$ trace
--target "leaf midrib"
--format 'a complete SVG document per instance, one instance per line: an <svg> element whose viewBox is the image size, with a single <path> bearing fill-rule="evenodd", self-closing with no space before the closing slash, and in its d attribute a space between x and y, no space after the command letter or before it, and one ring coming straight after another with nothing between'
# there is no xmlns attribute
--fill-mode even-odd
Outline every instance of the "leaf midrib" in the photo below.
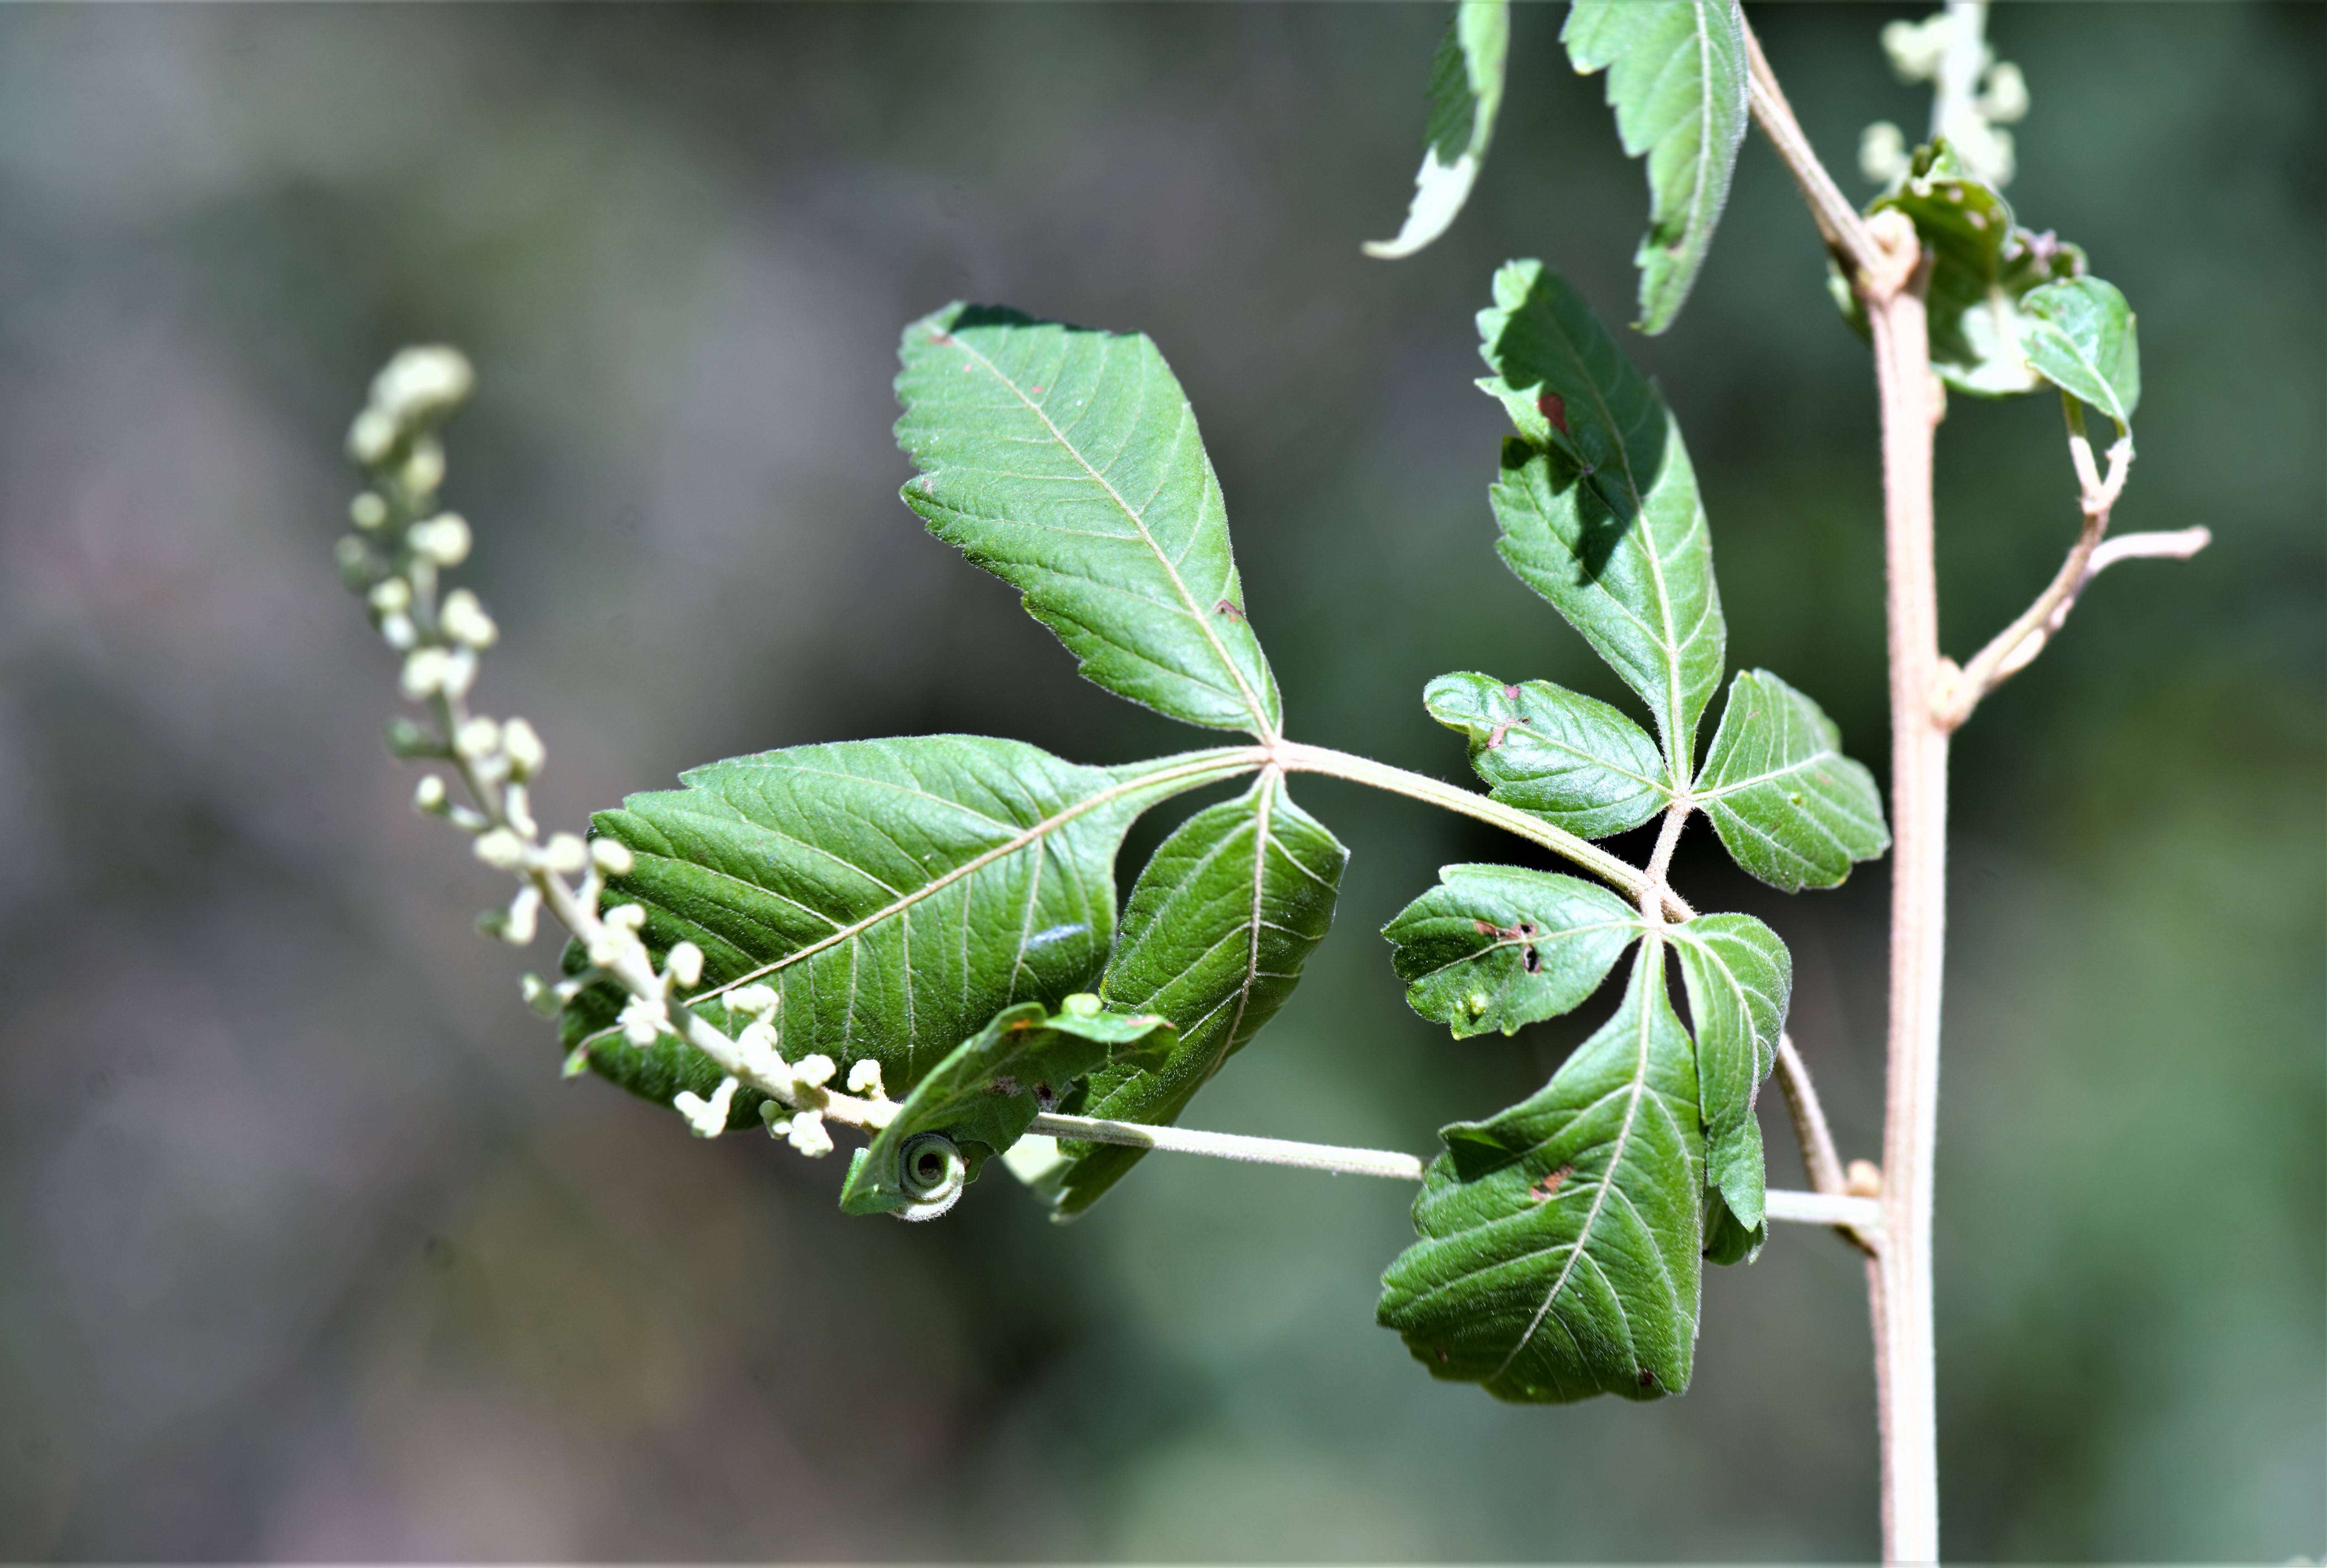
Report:
<svg viewBox="0 0 2327 1568"><path fill-rule="evenodd" d="M1227 670L1255 725L1255 733L1264 741L1276 739L1276 732L1256 694L1185 583L1177 568L1149 531L1143 517L1049 417L1047 411L961 335L949 332L954 345L980 365L1041 421L1062 451L1066 451L1126 515L1171 582L1192 621L1196 625ZM1182 420L1191 417L1184 403L1180 411Z"/></svg>

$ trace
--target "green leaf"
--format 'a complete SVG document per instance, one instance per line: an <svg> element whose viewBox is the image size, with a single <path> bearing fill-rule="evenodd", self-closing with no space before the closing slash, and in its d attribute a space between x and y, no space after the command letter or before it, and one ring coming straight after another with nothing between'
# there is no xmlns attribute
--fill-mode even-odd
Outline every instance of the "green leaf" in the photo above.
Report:
<svg viewBox="0 0 2327 1568"><path fill-rule="evenodd" d="M1770 928L1748 915L1706 914L1668 930L1677 954L1694 1027L1701 1111L1707 1141L1707 1177L1740 1225L1749 1231L1763 1224L1764 1149L1753 1108L1759 1087L1773 1068L1790 994L1791 966L1789 949Z"/></svg>
<svg viewBox="0 0 2327 1568"><path fill-rule="evenodd" d="M1812 700L1764 669L1739 672L1693 793L1737 863L1759 879L1787 892L1840 884L1854 862L1880 856L1890 841L1875 782L1868 769L1841 753L1839 731Z"/></svg>
<svg viewBox="0 0 2327 1568"><path fill-rule="evenodd" d="M1609 70L1606 92L1627 156L1647 155L1651 201L1650 225L1634 258L1641 272L1640 331L1655 335L1671 325L1695 282L1725 201L1748 117L1748 69L1738 0L1575 0L1560 36L1578 73Z"/></svg>
<svg viewBox="0 0 2327 1568"><path fill-rule="evenodd" d="M1752 1262L1768 1238L1769 1226L1767 1218L1751 1228L1742 1225L1729 1209L1717 1189L1707 1187L1705 1200L1706 1221L1704 1258L1723 1266Z"/></svg>
<svg viewBox="0 0 2327 1568"><path fill-rule="evenodd" d="M1166 839L1141 873L1125 910L1120 939L1100 990L1114 1011L1161 1013L1178 1026L1178 1042L1168 1061L1152 1068L1117 1066L1099 1070L1067 1108L1075 1114L1153 1125L1174 1123L1199 1088L1251 1039L1291 996L1305 961L1330 929L1347 852L1327 829L1292 801L1279 775L1265 774L1244 797L1198 812ZM1057 1218L1069 1218L1089 1208L1142 1157L1144 1150L1068 1142L1061 1151L1070 1162L1043 1183L1057 1193Z"/></svg>
<svg viewBox="0 0 2327 1568"><path fill-rule="evenodd" d="M1398 258L1416 253L1446 229L1468 197L1482 163L1503 90L1509 41L1509 0L1460 0L1436 52L1429 90L1424 157L1408 215L1395 239L1364 243L1364 254L1378 258Z"/></svg>
<svg viewBox="0 0 2327 1568"><path fill-rule="evenodd" d="M1522 1026L1569 1012L1591 995L1641 929L1640 913L1606 888L1569 876L1505 865L1468 863L1441 867L1440 884L1414 901L1382 929L1393 947L1393 967L1407 985L1407 1002L1419 1015L1449 1026L1457 1039L1498 1031L1508 1036Z"/></svg>
<svg viewBox="0 0 2327 1568"><path fill-rule="evenodd" d="M1622 355L1578 294L1539 261L1508 263L1494 278L1495 306L1479 315L1484 357L1496 374L1479 384L1503 402L1523 439L1505 443L1500 481L1491 494L1501 532L1500 554L1520 579L1551 602L1645 701L1655 719L1676 787L1689 775L1697 723L1725 667L1725 627L1715 579L1707 522L1680 432L1653 385Z"/></svg>
<svg viewBox="0 0 2327 1568"><path fill-rule="evenodd" d="M1690 1041L1667 999L1661 946L1645 946L1616 1016L1573 1054L1541 1092L1485 1122L1453 1125L1441 1131L1447 1151L1430 1164L1413 1211L1419 1239L1387 1272L1377 1316L1437 1378L1477 1382L1500 1399L1563 1403L1606 1392L1642 1400L1684 1391L1689 1380L1699 1303L1703 1143Z"/></svg>
<svg viewBox="0 0 2327 1568"><path fill-rule="evenodd" d="M754 978L778 987L781 1048L790 1060L822 1051L845 1068L865 1057L879 1061L892 1093L909 1090L949 1051L1005 1007L1026 1001L1051 1003L1093 986L1110 950L1115 909L1113 858L1136 814L1170 795L1236 776L1250 765L1239 751L1202 751L1116 769L1078 767L1020 742L945 735L799 747L715 763L684 775L685 789L636 795L593 822L635 852L636 870L613 883L606 902L639 901L648 916L642 932L655 954L685 938L705 952L705 995ZM640 1063L617 1034L591 1044L592 1064L608 1076L662 1088L677 1042L658 1044ZM607 1027L618 1001L602 985L568 1006L564 1032L569 1048Z"/></svg>
<svg viewBox="0 0 2327 1568"><path fill-rule="evenodd" d="M900 348L898 442L922 471L901 494L935 534L1023 592L1024 606L1077 656L1082 675L1107 689L1192 724L1274 735L1281 724L1276 684L1247 619L1220 490L1187 399L1154 344L1144 335L1127 336L1042 322L997 307L954 304L906 328Z"/></svg>
<svg viewBox="0 0 2327 1568"><path fill-rule="evenodd" d="M1949 387L1975 396L1995 397L2027 393L2042 384L2029 361L2023 297L2042 284L2082 275L2086 260L2079 247L2019 227L2010 205L1997 191L1967 174L1943 140L1920 149L1900 185L1870 203L1869 213L1895 209L1909 217L1932 262L1927 294L1929 349L1933 368ZM1830 277L1837 302L1863 336L1867 331L1863 307L1836 272Z"/></svg>
<svg viewBox="0 0 2327 1568"><path fill-rule="evenodd" d="M840 1204L850 1215L912 1211L930 1199L928 1179L910 1169L916 1143L932 1134L946 1140L963 1163L960 1182L975 1181L986 1159L1015 1144L1044 1106L1056 1103L1074 1081L1109 1061L1157 1065L1168 1056L1173 1041L1171 1024L1157 1016L1113 1016L1103 1012L1096 995L1070 995L1056 1015L1038 1002L1007 1008L949 1054L917 1085L892 1119L854 1160ZM938 1212L951 1205L949 1193L935 1206Z"/></svg>
<svg viewBox="0 0 2327 1568"><path fill-rule="evenodd" d="M2023 339L2031 369L2063 390L2107 414L2123 435L2130 436L2130 420L2141 396L2135 317L2121 292L2104 280L2088 276L2045 285L2031 290L2019 303L2026 322Z"/></svg>
<svg viewBox="0 0 2327 1568"><path fill-rule="evenodd" d="M1437 723L1466 734L1472 763L1497 801L1533 812L1579 835L1595 839L1638 826L1670 803L1655 742L1614 707L1542 680L1509 686L1483 674L1466 672L1439 677L1425 688L1425 706Z"/></svg>

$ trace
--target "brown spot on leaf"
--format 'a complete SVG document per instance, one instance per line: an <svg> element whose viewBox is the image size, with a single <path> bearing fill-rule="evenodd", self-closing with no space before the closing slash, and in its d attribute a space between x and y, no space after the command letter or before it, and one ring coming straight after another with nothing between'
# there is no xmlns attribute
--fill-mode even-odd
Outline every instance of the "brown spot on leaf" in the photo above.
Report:
<svg viewBox="0 0 2327 1568"><path fill-rule="evenodd" d="M1502 723L1495 725L1486 743L1486 749L1491 750L1499 749L1508 730L1513 726L1509 723Z"/></svg>
<svg viewBox="0 0 2327 1568"><path fill-rule="evenodd" d="M1242 608L1224 597L1217 602L1215 607L1215 612L1238 621L1242 621L1246 619Z"/></svg>
<svg viewBox="0 0 2327 1568"><path fill-rule="evenodd" d="M1539 972L1541 966L1541 958L1538 949L1532 943L1524 947L1522 957L1523 967L1527 973L1533 974Z"/></svg>
<svg viewBox="0 0 2327 1568"><path fill-rule="evenodd" d="M999 1075L988 1082L987 1092L992 1095L1004 1097L1014 1097L1020 1093L1020 1087L1014 1078L1007 1075Z"/></svg>
<svg viewBox="0 0 2327 1568"><path fill-rule="evenodd" d="M1555 1195L1574 1169L1572 1163L1563 1165L1538 1179L1528 1190L1532 1199L1538 1202L1547 1200Z"/></svg>
<svg viewBox="0 0 2327 1568"><path fill-rule="evenodd" d="M1545 392L1538 397L1538 409L1563 436L1570 434L1565 410L1564 398L1556 393Z"/></svg>
<svg viewBox="0 0 2327 1568"><path fill-rule="evenodd" d="M1638 1371L1638 1383L1640 1387L1646 1388L1654 1386L1656 1383L1655 1376L1649 1369L1643 1367Z"/></svg>
<svg viewBox="0 0 2327 1568"><path fill-rule="evenodd" d="M1483 918L1474 918L1474 926L1479 934L1500 936L1501 929Z"/></svg>
<svg viewBox="0 0 2327 1568"><path fill-rule="evenodd" d="M932 331L930 341L940 346L954 346L956 340L942 331Z"/></svg>
<svg viewBox="0 0 2327 1568"><path fill-rule="evenodd" d="M1502 691L1507 699L1516 701L1521 696L1521 687L1517 684L1510 684L1503 686Z"/></svg>

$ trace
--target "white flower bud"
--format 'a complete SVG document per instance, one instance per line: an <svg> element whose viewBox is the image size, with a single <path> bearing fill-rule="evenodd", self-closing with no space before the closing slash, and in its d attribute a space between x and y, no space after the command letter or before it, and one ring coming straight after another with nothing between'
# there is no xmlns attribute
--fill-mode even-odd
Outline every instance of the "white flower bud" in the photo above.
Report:
<svg viewBox="0 0 2327 1568"><path fill-rule="evenodd" d="M1898 78L1910 83L1930 79L1935 75L1948 46L1952 23L1945 12L1934 14L1920 23L1901 19L1885 24L1880 40Z"/></svg>
<svg viewBox="0 0 2327 1568"><path fill-rule="evenodd" d="M503 815L510 827L522 837L531 841L537 834L538 826L529 809L529 796L524 786L513 783L508 786L503 796Z"/></svg>
<svg viewBox="0 0 2327 1568"><path fill-rule="evenodd" d="M466 588L455 590L447 596L439 612L439 623L451 640L477 649L488 648L497 639L498 628L483 610L476 595Z"/></svg>
<svg viewBox="0 0 2327 1568"><path fill-rule="evenodd" d="M445 473L445 456L442 444L431 437L423 436L416 442L400 476L405 488L414 495L426 495L434 492L443 482Z"/></svg>
<svg viewBox="0 0 2327 1568"><path fill-rule="evenodd" d="M624 1034L633 1045L641 1048L650 1046L668 1027L668 1015L664 1000L659 996L632 995L625 1004L620 1015L620 1023Z"/></svg>
<svg viewBox="0 0 2327 1568"><path fill-rule="evenodd" d="M764 1083L780 1085L790 1082L790 1070L783 1062L778 1049L778 1035L773 1027L763 1019L748 1024L735 1036L734 1044L739 1059L755 1078Z"/></svg>
<svg viewBox="0 0 2327 1568"><path fill-rule="evenodd" d="M666 972L679 986L691 988L700 981L705 957L699 947L690 941L680 941L669 949L666 958Z"/></svg>
<svg viewBox="0 0 2327 1568"><path fill-rule="evenodd" d="M807 1157L817 1158L830 1153L835 1144L824 1126L822 1113L813 1110L799 1111L792 1116L788 1139L792 1147Z"/></svg>
<svg viewBox="0 0 2327 1568"><path fill-rule="evenodd" d="M480 715L469 718L459 728L454 736L453 746L456 752L472 761L489 755L500 750L500 726L491 718Z"/></svg>
<svg viewBox="0 0 2327 1568"><path fill-rule="evenodd" d="M396 443L399 434L395 418L377 407L367 407L353 420L347 440L347 449L353 461L366 468L375 467L385 460Z"/></svg>
<svg viewBox="0 0 2327 1568"><path fill-rule="evenodd" d="M528 973L520 976L520 994L527 1006L538 1013L554 1013L556 1009L550 988L537 975Z"/></svg>
<svg viewBox="0 0 2327 1568"><path fill-rule="evenodd" d="M2024 117L2030 107L2030 96L2024 76L2016 64L2007 61L1996 64L1989 74L1986 89L1978 103L1979 111L1991 121L2001 124L2015 123Z"/></svg>
<svg viewBox="0 0 2327 1568"><path fill-rule="evenodd" d="M456 698L465 695L473 684L477 671L477 661L472 650L459 648L445 654L443 677L443 689L449 695Z"/></svg>
<svg viewBox="0 0 2327 1568"><path fill-rule="evenodd" d="M796 1081L811 1087L820 1087L831 1079L837 1070L836 1064L827 1055L817 1053L805 1058L793 1067L792 1072Z"/></svg>
<svg viewBox="0 0 2327 1568"><path fill-rule="evenodd" d="M356 527L366 531L375 530L385 524L388 517L388 509L383 498L369 490L356 494L350 506L350 519Z"/></svg>
<svg viewBox="0 0 2327 1568"><path fill-rule="evenodd" d="M597 869L610 876L628 875L634 868L635 857L628 846L612 838L600 837L591 842L590 855Z"/></svg>
<svg viewBox="0 0 2327 1568"><path fill-rule="evenodd" d="M600 934L587 944L586 956L593 967L610 970L628 965L643 948L635 935L624 929L602 927Z"/></svg>
<svg viewBox="0 0 2327 1568"><path fill-rule="evenodd" d="M588 862L588 854L583 840L569 832L552 835L545 848L542 859L546 868L559 874L571 874L582 871ZM637 929L635 922L631 929Z"/></svg>
<svg viewBox="0 0 2327 1568"><path fill-rule="evenodd" d="M417 641L416 627L409 617L402 613L392 613L382 617L379 625L379 631L384 640L391 649L400 652L409 651Z"/></svg>
<svg viewBox="0 0 2327 1568"><path fill-rule="evenodd" d="M374 585L368 597L372 609L384 614L406 611L411 604L411 592L409 583L402 577L390 577Z"/></svg>
<svg viewBox="0 0 2327 1568"><path fill-rule="evenodd" d="M496 827L480 835L472 847L477 858L487 864L504 871L516 871L526 860L527 847L516 834L504 827Z"/></svg>
<svg viewBox="0 0 2327 1568"><path fill-rule="evenodd" d="M474 372L467 359L456 350L442 346L417 346L400 350L374 378L370 389L370 405L400 427L443 417L467 399L474 387Z"/></svg>
<svg viewBox="0 0 2327 1568"><path fill-rule="evenodd" d="M521 782L531 779L541 770L546 755L540 738L528 722L519 716L509 720L503 726L502 747L510 765L511 777Z"/></svg>
<svg viewBox="0 0 2327 1568"><path fill-rule="evenodd" d="M464 518L455 513L446 512L416 524L407 532L406 544L416 555L443 568L459 565L468 555L473 539Z"/></svg>
<svg viewBox="0 0 2327 1568"><path fill-rule="evenodd" d="M634 902L619 906L604 914L601 922L612 929L635 933L642 927L645 912L641 905Z"/></svg>
<svg viewBox="0 0 2327 1568"><path fill-rule="evenodd" d="M878 1060L868 1057L858 1060L850 1067L846 1079L846 1087L853 1094L864 1095L876 1099L887 1097L883 1083L881 1065Z"/></svg>
<svg viewBox="0 0 2327 1568"><path fill-rule="evenodd" d="M764 1018L775 1010L779 995L773 988L762 984L752 984L738 987L727 994L726 1003L730 1011L756 1018Z"/></svg>
<svg viewBox="0 0 2327 1568"><path fill-rule="evenodd" d="M426 815L442 815L448 806L447 789L444 779L436 774L426 774L419 779L415 789L413 804L416 810Z"/></svg>
<svg viewBox="0 0 2327 1568"><path fill-rule="evenodd" d="M682 1091L674 1097L673 1104L687 1120L693 1132L699 1137L715 1137L725 1130L739 1082L732 1076L724 1078L707 1101L687 1091Z"/></svg>
<svg viewBox="0 0 2327 1568"><path fill-rule="evenodd" d="M520 889L511 902L500 931L502 939L514 946L523 946L531 942L536 935L541 900L539 891L528 883Z"/></svg>
<svg viewBox="0 0 2327 1568"><path fill-rule="evenodd" d="M1887 186L1905 173L1911 165L1903 134L1897 125L1887 122L1876 122L1866 126L1862 135L1859 150L1859 166L1864 176L1871 182Z"/></svg>
<svg viewBox="0 0 2327 1568"><path fill-rule="evenodd" d="M400 688L406 696L416 701L425 700L445 690L450 657L441 649L421 648L407 653L400 676Z"/></svg>

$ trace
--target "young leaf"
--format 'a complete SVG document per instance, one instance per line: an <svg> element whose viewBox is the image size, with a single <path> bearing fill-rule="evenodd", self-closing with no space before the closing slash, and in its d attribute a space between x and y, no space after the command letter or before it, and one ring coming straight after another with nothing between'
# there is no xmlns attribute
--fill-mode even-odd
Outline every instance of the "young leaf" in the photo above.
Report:
<svg viewBox="0 0 2327 1568"><path fill-rule="evenodd" d="M1480 1383L1498 1398L1562 1403L1607 1392L1642 1400L1684 1391L1689 1380L1699 1303L1703 1143L1690 1041L1667 999L1661 945L1646 944L1615 1017L1573 1054L1541 1092L1487 1121L1443 1128L1447 1151L1430 1164L1413 1211L1419 1239L1386 1272L1377 1320L1397 1332L1435 1377Z"/></svg>
<svg viewBox="0 0 2327 1568"><path fill-rule="evenodd" d="M684 938L704 950L706 994L760 978L779 989L781 1047L791 1060L818 1051L845 1066L876 1059L892 1092L909 1090L944 1054L1005 1007L1026 1001L1053 1003L1093 985L1108 954L1115 913L1113 861L1128 825L1140 811L1170 795L1235 776L1248 765L1237 751L1197 752L1113 770L1075 766L1021 742L942 735L792 748L712 764L683 775L684 789L634 795L593 824L633 850L637 866L609 891L609 906L635 900L647 912L642 934L657 955ZM569 1047L606 1027L614 1002L600 986L568 1007L565 1032ZM628 1070L619 1036L592 1045L593 1063Z"/></svg>
<svg viewBox="0 0 2327 1568"><path fill-rule="evenodd" d="M1070 995L1056 1015L1038 1002L1007 1008L949 1054L917 1085L892 1119L855 1159L843 1190L841 1207L852 1215L908 1210L919 1195L903 1164L908 1145L928 1133L941 1135L954 1145L965 1166L963 1181L974 1181L986 1159L1015 1144L1042 1108L1061 1097L1072 1082L1108 1061L1157 1065L1168 1056L1173 1041L1172 1025L1157 1016L1114 1016L1102 1012L1096 995Z"/></svg>
<svg viewBox="0 0 2327 1568"><path fill-rule="evenodd" d="M1327 829L1290 800L1281 777L1266 773L1244 797L1198 812L1165 840L1139 875L1123 916L1122 934L1100 988L1109 1008L1162 1014L1178 1025L1178 1040L1168 1061L1153 1067L1113 1066L1098 1070L1068 1108L1077 1115L1154 1125L1174 1123L1202 1084L1252 1038L1290 997L1307 957L1329 930L1347 852ZM1144 1152L1120 1145L1062 1144L1070 1162L1044 1184L1057 1192L1057 1218L1069 1218L1087 1209L1136 1162Z"/></svg>
<svg viewBox="0 0 2327 1568"><path fill-rule="evenodd" d="M1719 684L1725 664L1725 627L1715 583L1706 520L1681 434L1654 387L1621 353L1578 294L1538 261L1507 263L1493 280L1495 307L1479 314L1483 355L1496 374L1479 385L1503 402L1523 439L1505 443L1501 478L1491 495L1501 531L1500 554L1514 572L1562 613L1642 698L1655 718L1675 788L1689 776L1698 718Z"/></svg>
<svg viewBox="0 0 2327 1568"><path fill-rule="evenodd" d="M1408 1004L1423 1017L1448 1025L1458 1039L1496 1031L1509 1036L1522 1026L1566 1013L1589 997L1641 929L1640 913L1605 888L1571 877L1513 866L1473 863L1442 866L1440 885L1419 896L1382 929L1393 947L1393 966L1407 985Z"/></svg>
<svg viewBox="0 0 2327 1568"><path fill-rule="evenodd" d="M2023 335L2031 369L2063 390L2107 414L2123 435L2130 436L2130 420L2141 396L2135 317L2121 292L2102 279L2088 276L2049 284L2031 290L2019 303L2026 322Z"/></svg>
<svg viewBox="0 0 2327 1568"><path fill-rule="evenodd" d="M954 304L906 328L900 348L898 442L923 472L900 493L936 534L1023 592L1024 606L1077 656L1082 675L1105 688L1191 723L1273 736L1281 723L1276 684L1248 623L1220 490L1184 394L1152 341L1038 321L1001 308Z"/></svg>
<svg viewBox="0 0 2327 1568"><path fill-rule="evenodd" d="M1584 75L1609 69L1606 92L1627 156L1647 155L1651 201L1650 225L1634 258L1641 272L1639 329L1649 335L1663 332L1677 316L1701 266L1726 197L1748 117L1748 71L1738 0L1575 0L1561 34L1575 70Z"/></svg>
<svg viewBox="0 0 2327 1568"><path fill-rule="evenodd" d="M1693 793L1737 863L1759 879L1787 892L1840 884L1854 862L1880 855L1890 841L1874 779L1865 767L1842 754L1838 729L1810 699L1766 670L1740 671Z"/></svg>
<svg viewBox="0 0 2327 1568"><path fill-rule="evenodd" d="M1509 40L1509 0L1460 0L1435 55L1429 91L1424 156L1409 212L1397 236L1392 240L1366 242L1361 248L1369 257L1388 259L1414 255L1444 231L1465 201L1482 164L1503 91Z"/></svg>
<svg viewBox="0 0 2327 1568"><path fill-rule="evenodd" d="M2023 297L2042 284L2082 275L2086 260L2079 247L2021 228L2001 192L1968 175L1942 140L1919 150L1900 186L1870 203L1869 213L1895 209L1909 217L1932 262L1927 292L1929 350L1933 369L1951 389L1995 398L2030 392L2041 384L2029 361ZM1864 308L1836 271L1829 279L1837 302L1860 334L1867 332Z"/></svg>
<svg viewBox="0 0 2327 1568"><path fill-rule="evenodd" d="M1751 1231L1763 1222L1763 1148L1753 1106L1759 1087L1772 1069L1790 994L1791 957L1781 940L1764 923L1743 914L1708 914L1668 929L1679 961L1695 1032L1701 1113L1707 1141L1707 1178L1742 1228Z"/></svg>
<svg viewBox="0 0 2327 1568"><path fill-rule="evenodd" d="M1471 761L1496 800L1537 814L1580 836L1598 838L1637 826L1669 804L1662 761L1653 741L1632 721L1610 705L1541 680L1509 686L1485 675L1467 671L1437 677L1425 691L1425 708L1436 722L1467 735Z"/></svg>

